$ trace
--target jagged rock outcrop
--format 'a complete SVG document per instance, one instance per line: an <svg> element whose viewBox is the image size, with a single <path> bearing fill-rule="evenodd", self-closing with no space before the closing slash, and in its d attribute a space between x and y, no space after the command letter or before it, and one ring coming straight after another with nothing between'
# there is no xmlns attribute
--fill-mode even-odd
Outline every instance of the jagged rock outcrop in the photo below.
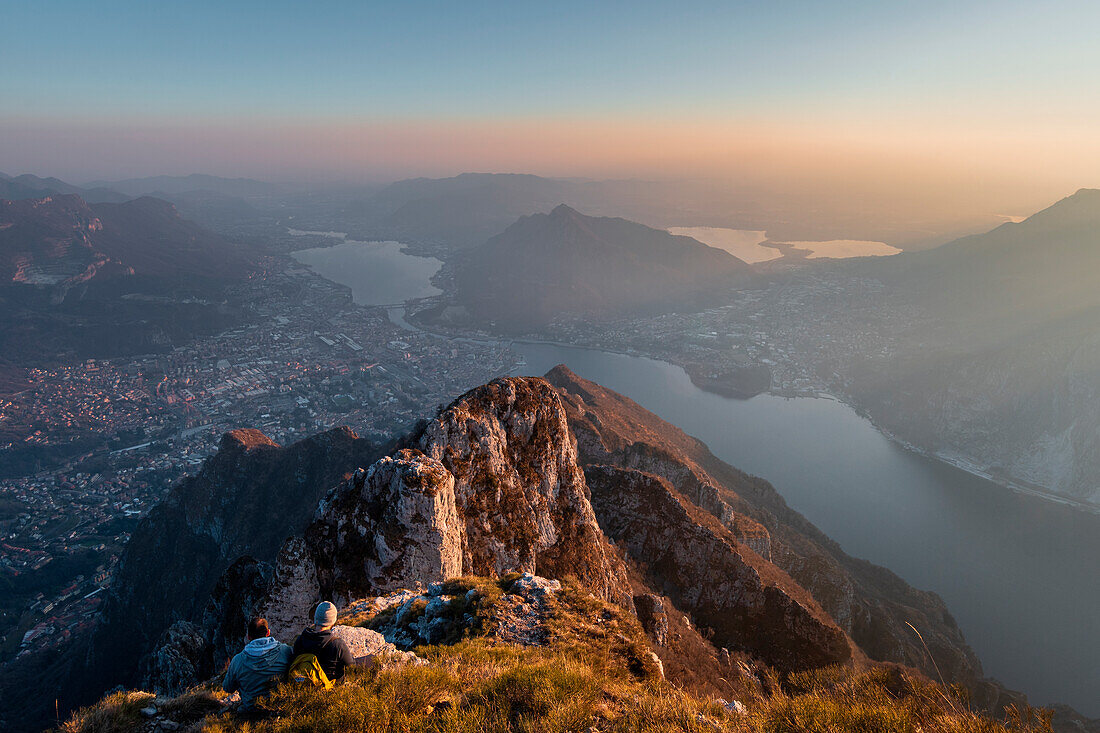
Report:
<svg viewBox="0 0 1100 733"><path fill-rule="evenodd" d="M143 689L155 689L166 695L175 695L209 677L214 671L211 655L211 646L200 627L190 622L179 621L168 628L160 638L154 651L141 660L141 685Z"/></svg>
<svg viewBox="0 0 1100 733"><path fill-rule="evenodd" d="M81 665L75 667L61 706L79 705L94 699L111 686L136 684L140 657L152 650L164 630L178 620L201 622L217 581L236 559L246 556L272 562L287 536L303 533L322 497L358 466L370 464L379 454L376 446L341 427L282 448L256 430L237 430L223 436L218 452L206 461L198 474L182 481L138 526L126 548ZM246 596L241 590L256 586L257 577L226 584L225 592ZM236 638L219 641L219 653L237 653ZM246 616L241 603L226 603L222 611Z"/></svg>
<svg viewBox="0 0 1100 733"><path fill-rule="evenodd" d="M655 594L649 593L633 597L637 616L643 628L653 641L656 646L663 647L667 645L670 624L663 600Z"/></svg>
<svg viewBox="0 0 1100 733"><path fill-rule="evenodd" d="M782 670L789 671L845 663L853 657L852 645L838 626L811 596L783 572L737 542L732 534L707 513L690 504L663 478L638 471L610 466L591 466L585 472L602 529L625 548L629 556L641 567L645 578L701 623L714 630L716 644L744 650Z"/></svg>
<svg viewBox="0 0 1100 733"><path fill-rule="evenodd" d="M310 539L321 565L326 587L335 598L345 600L371 592L383 592L407 585L411 579L432 582L461 575L463 571L463 534L457 511L453 476L441 463L416 450L402 449L395 456L382 458L366 471L361 471L323 502L310 532Z"/></svg>
<svg viewBox="0 0 1100 733"><path fill-rule="evenodd" d="M463 548L463 573L495 576L510 570L560 578L574 576L599 597L629 607L632 599L622 562L604 538L590 503L583 473L579 466L576 443L558 394L542 379L512 377L500 379L466 393L427 425L417 441L422 452L440 462L455 478L455 495L459 513L465 525Z"/></svg>
<svg viewBox="0 0 1100 733"><path fill-rule="evenodd" d="M499 576L513 571L580 580L597 597L631 608L632 594L624 564L599 528L577 458L576 446L558 395L543 379L502 378L466 393L405 441L414 448L405 448L356 474L322 501L303 540L289 539L283 554L297 559L280 567L276 574L288 581L273 592L267 607L295 605L290 613L298 618L323 595L344 603L353 598L464 575ZM311 585L314 572L320 588Z"/></svg>
<svg viewBox="0 0 1100 733"><path fill-rule="evenodd" d="M264 617L268 622L272 635L281 640L293 639L312 621L311 610L320 595L320 587L315 567L311 561L308 548L302 539L294 537L287 540L280 550L273 575L262 599L256 602L254 615Z"/></svg>

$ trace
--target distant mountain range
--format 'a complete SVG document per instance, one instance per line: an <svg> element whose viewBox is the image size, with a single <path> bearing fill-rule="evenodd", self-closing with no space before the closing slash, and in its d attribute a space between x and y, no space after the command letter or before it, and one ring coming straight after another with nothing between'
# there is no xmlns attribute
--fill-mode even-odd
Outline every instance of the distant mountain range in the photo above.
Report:
<svg viewBox="0 0 1100 733"><path fill-rule="evenodd" d="M181 218L170 203L148 196L121 203L102 203L90 205L77 195L66 194L18 201L0 201L0 277L4 282L63 287L105 275L143 275L167 277L209 277L216 274L231 276L243 273L248 261L219 237Z"/></svg>
<svg viewBox="0 0 1100 733"><path fill-rule="evenodd" d="M132 196L151 195L157 193L172 195L197 191L215 192L227 196L245 198L256 196L270 196L284 191L285 187L278 184L243 178L226 178L202 174L192 174L185 176L158 176L111 181L98 181L87 183L87 187L104 188Z"/></svg>
<svg viewBox="0 0 1100 733"><path fill-rule="evenodd" d="M243 224L270 220L250 201L271 199L287 192L288 187L251 179L237 178L233 179L197 174L186 176L160 176L112 181L98 181L79 186L52 177L42 178L29 174L12 177L0 172L0 200L25 200L65 194L76 194L89 204L120 203L145 196L171 201L185 218L223 230L231 230Z"/></svg>
<svg viewBox="0 0 1100 733"><path fill-rule="evenodd" d="M61 194L76 194L89 203L121 203L132 197L103 186L79 187L53 177L43 178L30 174L24 174L13 177L0 173L0 200L18 200L38 198Z"/></svg>
<svg viewBox="0 0 1100 733"><path fill-rule="evenodd" d="M594 215L623 217L653 226L737 225L741 223L757 223L736 210L729 200L734 195L724 188L694 183L638 180L596 180L547 178L528 174L465 173L449 178L420 178L394 182L370 197L350 203L341 214L348 224L362 236L379 237L438 247L441 252L478 246L526 214L548 210L561 203Z"/></svg>
<svg viewBox="0 0 1100 733"><path fill-rule="evenodd" d="M256 253L180 217L172 204L148 196L121 203L88 204L74 193L0 203L0 354L29 363L73 353L84 357L162 350L177 340L224 326L232 321L218 304L225 284L246 274Z"/></svg>
<svg viewBox="0 0 1100 733"><path fill-rule="evenodd" d="M459 300L478 321L495 321L500 328L525 330L541 326L559 314L589 315L604 318L677 307L699 307L749 275L751 267L728 253L684 236L678 236L623 219L586 216L563 204L548 213L523 216L503 232L468 253L459 263L455 280Z"/></svg>
<svg viewBox="0 0 1100 733"><path fill-rule="evenodd" d="M384 238L433 247L439 253L480 245L523 215L564 204L593 215L622 217L658 228L707 226L740 230L765 230L773 241L856 239L884 242L902 248L926 248L970 232L983 231L1004 218L950 205L947 210L931 211L897 202L883 209L840 195L824 198L775 191L739 181L692 180L599 180L552 178L521 174L464 173L450 178L420 178L394 182L373 195L353 198L333 213L357 238Z"/></svg>
<svg viewBox="0 0 1100 733"><path fill-rule="evenodd" d="M1100 501L1100 318L1100 190L1082 190L1019 223L1007 223L983 235L970 236L929 251L913 253L844 268L880 279L887 287L887 302L921 315L896 337L898 348L888 357L864 354L851 368L851 392L881 425L923 448L962 459L1000 478L1090 501Z"/></svg>

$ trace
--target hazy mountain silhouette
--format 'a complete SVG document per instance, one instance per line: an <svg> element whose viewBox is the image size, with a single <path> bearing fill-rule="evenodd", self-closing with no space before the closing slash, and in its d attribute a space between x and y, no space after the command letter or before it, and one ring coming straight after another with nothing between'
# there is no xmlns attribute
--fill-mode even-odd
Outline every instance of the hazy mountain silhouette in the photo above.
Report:
<svg viewBox="0 0 1100 733"><path fill-rule="evenodd" d="M0 200L22 200L62 194L76 194L89 203L118 203L126 201L131 197L117 191L101 186L82 188L53 177L43 178L30 174L24 174L14 177L0 174Z"/></svg>
<svg viewBox="0 0 1100 733"><path fill-rule="evenodd" d="M1084 189L1023 221L1005 224L983 235L969 236L930 251L903 254L886 260L855 265L853 269L884 281L890 302L922 314L897 335L898 349L888 357L865 356L853 370L852 391L882 425L925 448L967 457L996 475L1090 501L1100 500L1100 453L1096 438L1100 433L1100 331L1100 191Z"/></svg>
<svg viewBox="0 0 1100 733"><path fill-rule="evenodd" d="M145 197L119 204L89 205L76 195L59 195L38 199L0 202L0 352L25 364L72 354L85 357L161 351L198 333L215 331L236 321L236 316L222 305L225 284L246 274L254 253L180 217L169 202Z"/></svg>
<svg viewBox="0 0 1100 733"><path fill-rule="evenodd" d="M86 184L91 187L105 187L134 196L148 195L158 193L172 195L195 191L210 191L233 197L265 196L272 195L283 190L280 185L246 178L226 178L202 174L193 174L186 176L157 176L127 179L118 181L97 181Z"/></svg>
<svg viewBox="0 0 1100 733"><path fill-rule="evenodd" d="M456 281L459 297L477 319L496 321L500 327L525 329L541 325L562 313L605 317L670 308L696 306L711 301L717 293L730 288L751 271L749 265L726 252L684 236L678 236L623 219L586 216L563 204L548 213L523 216L502 233L470 252L459 265Z"/></svg>

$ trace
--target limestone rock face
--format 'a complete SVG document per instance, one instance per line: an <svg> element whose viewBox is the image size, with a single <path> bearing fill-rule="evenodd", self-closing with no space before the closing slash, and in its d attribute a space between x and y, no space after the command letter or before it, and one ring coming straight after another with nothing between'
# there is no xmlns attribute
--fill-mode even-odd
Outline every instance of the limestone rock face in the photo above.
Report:
<svg viewBox="0 0 1100 733"><path fill-rule="evenodd" d="M199 627L189 622L180 621L169 627L160 638L154 651L144 657L141 664L141 681L143 689L154 689L166 695L175 695L209 677L213 672L210 645Z"/></svg>
<svg viewBox="0 0 1100 733"><path fill-rule="evenodd" d="M668 643L669 621L663 600L655 594L644 594L634 597L634 604L639 621L656 646L663 647Z"/></svg>
<svg viewBox="0 0 1100 733"><path fill-rule="evenodd" d="M124 551L95 628L65 687L71 705L89 704L114 685L136 685L139 659L153 649L164 630L179 619L200 623L207 603L220 577L239 558L247 556L271 562L288 536L300 534L310 523L320 499L350 471L374 461L380 453L377 446L340 427L282 448L256 430L237 430L223 436L218 452L207 460L198 473L181 481L138 525Z"/></svg>
<svg viewBox="0 0 1100 733"><path fill-rule="evenodd" d="M279 553L274 574L263 599L256 604L256 614L267 619L272 636L289 644L312 620L310 613L321 593L316 570L305 542L301 538L293 537L285 542Z"/></svg>
<svg viewBox="0 0 1100 733"><path fill-rule="evenodd" d="M605 532L622 545L645 573L649 582L673 599L677 605L714 630L716 643L741 649L783 670L796 670L846 662L852 657L852 646L844 633L810 595L781 571L741 548L730 532L707 513L687 503L665 479L638 471L608 466L592 466L586 472L595 508Z"/></svg>
<svg viewBox="0 0 1100 733"><path fill-rule="evenodd" d="M245 556L234 562L217 581L203 612L200 626L206 638L210 644L214 667L219 670L237 653L242 649L247 640L247 625L252 617L258 615L258 605L267 592L273 570L270 565Z"/></svg>
<svg viewBox="0 0 1100 733"><path fill-rule="evenodd" d="M408 584L414 579L427 583L461 575L463 534L456 508L454 478L442 464L417 450L403 449L393 456L381 459L364 472L360 472L321 504L309 536L317 557L323 558L321 572L335 597L345 600L369 592L388 591Z"/></svg>
<svg viewBox="0 0 1100 733"><path fill-rule="evenodd" d="M454 492L463 527L463 574L498 575L507 571L528 572L555 578L574 576L598 597L630 607L631 597L625 567L602 534L593 511L564 408L555 390L543 379L511 377L499 379L465 394L426 426L416 443L426 455L440 462L454 477Z"/></svg>
<svg viewBox="0 0 1100 733"><path fill-rule="evenodd" d="M353 599L466 575L497 576L514 571L556 578L575 577L597 597L632 609L632 596L625 565L605 537L596 520L565 413L556 392L543 380L535 378L501 378L465 394L405 442L412 444L358 472L322 500L304 538L286 541L268 599L263 605L274 633L284 617L307 620L310 607L324 596L342 606Z"/></svg>

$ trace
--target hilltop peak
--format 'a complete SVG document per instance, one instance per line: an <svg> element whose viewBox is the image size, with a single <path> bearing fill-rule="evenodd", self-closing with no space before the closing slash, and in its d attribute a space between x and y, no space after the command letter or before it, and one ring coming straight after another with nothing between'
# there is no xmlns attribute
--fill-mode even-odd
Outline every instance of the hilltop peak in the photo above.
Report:
<svg viewBox="0 0 1100 733"><path fill-rule="evenodd" d="M247 451L262 446L278 447L278 445L261 431L256 429L245 429L233 430L224 434L221 440L219 450L242 450Z"/></svg>
<svg viewBox="0 0 1100 733"><path fill-rule="evenodd" d="M456 280L460 296L476 319L491 320L508 329L529 330L563 314L603 318L677 307L695 307L713 300L719 292L733 287L751 271L749 265L726 252L686 237L681 237L621 218L587 216L562 203L546 214L523 215L503 232L471 252L460 266Z"/></svg>
<svg viewBox="0 0 1100 733"><path fill-rule="evenodd" d="M566 204L562 203L557 206L550 212L550 216L559 217L569 217L582 216L579 212Z"/></svg>

